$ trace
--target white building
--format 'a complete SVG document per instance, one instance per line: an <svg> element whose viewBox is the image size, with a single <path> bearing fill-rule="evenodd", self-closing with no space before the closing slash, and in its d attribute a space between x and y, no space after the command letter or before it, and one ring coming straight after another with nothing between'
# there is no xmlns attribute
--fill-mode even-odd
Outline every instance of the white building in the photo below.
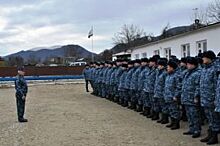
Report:
<svg viewBox="0 0 220 146"><path fill-rule="evenodd" d="M189 56L195 56L200 52L202 52L208 50L212 50L216 53L220 53L220 23L216 23L214 24L208 25L201 28L195 29L185 32L167 38L156 40L158 41L153 41L137 47L131 49L131 60L144 58L148 57L148 58L153 56L154 55L159 55L163 57L169 58L171 55L175 55L179 58Z"/></svg>

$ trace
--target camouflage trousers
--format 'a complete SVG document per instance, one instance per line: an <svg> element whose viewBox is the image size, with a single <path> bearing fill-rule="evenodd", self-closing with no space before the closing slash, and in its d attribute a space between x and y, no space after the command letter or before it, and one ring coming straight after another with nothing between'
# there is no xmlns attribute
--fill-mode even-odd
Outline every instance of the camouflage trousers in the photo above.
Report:
<svg viewBox="0 0 220 146"><path fill-rule="evenodd" d="M139 95L137 90L130 90L130 101L135 104L139 103L138 102Z"/></svg>
<svg viewBox="0 0 220 146"><path fill-rule="evenodd" d="M180 120L180 115L181 117L179 106L177 102L171 102L166 104L168 104L168 112L170 116L171 117L177 120Z"/></svg>
<svg viewBox="0 0 220 146"><path fill-rule="evenodd" d="M143 91L145 93L142 94L143 100L143 106L145 107L149 107L147 108L151 107L150 108L152 107L152 103L153 95L154 94L150 93Z"/></svg>
<svg viewBox="0 0 220 146"><path fill-rule="evenodd" d="M23 118L25 110L25 100L22 99L22 96L20 96L16 95L16 100L17 108L17 112L18 120L24 119Z"/></svg>
<svg viewBox="0 0 220 146"><path fill-rule="evenodd" d="M125 100L126 102L130 101L130 97L131 93L129 89L125 89L123 94L124 98L124 102Z"/></svg>
<svg viewBox="0 0 220 146"><path fill-rule="evenodd" d="M162 110L164 107L165 102L163 98L161 98L153 97L153 111L156 112L162 112Z"/></svg>
<svg viewBox="0 0 220 146"><path fill-rule="evenodd" d="M143 105L143 103L144 91L138 91L139 93L138 103L139 105Z"/></svg>
<svg viewBox="0 0 220 146"><path fill-rule="evenodd" d="M216 111L215 113L215 108L213 107L204 107L205 115L208 120L209 127L212 131L216 131L216 132L220 131L220 116Z"/></svg>
<svg viewBox="0 0 220 146"><path fill-rule="evenodd" d="M183 105L185 106L186 114L188 121L189 127L189 131L193 133L199 133L201 132L201 128L200 115L199 108L198 106L188 105Z"/></svg>
<svg viewBox="0 0 220 146"><path fill-rule="evenodd" d="M117 83L114 87L114 95L115 97L119 97L120 95L119 94L118 85Z"/></svg>
<svg viewBox="0 0 220 146"><path fill-rule="evenodd" d="M107 88L105 83L101 83L101 97L106 97L106 92L107 94L106 88Z"/></svg>

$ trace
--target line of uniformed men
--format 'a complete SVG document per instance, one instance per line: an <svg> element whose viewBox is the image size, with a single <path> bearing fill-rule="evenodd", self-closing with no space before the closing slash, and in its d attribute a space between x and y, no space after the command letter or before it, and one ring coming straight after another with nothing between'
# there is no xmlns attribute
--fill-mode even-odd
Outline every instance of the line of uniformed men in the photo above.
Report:
<svg viewBox="0 0 220 146"><path fill-rule="evenodd" d="M119 59L114 62L93 63L84 70L85 79L90 82L93 89L93 94L100 97L105 98L118 103L123 106L132 109L153 120L157 120L158 123L169 124L165 126L172 129L170 130L175 130L180 128L180 120L188 120L189 130L183 133L185 135L190 135L194 138L200 137L201 131L201 125L203 125L204 119L207 119L209 126L207 137L200 140L201 142L205 142L209 145L218 143L218 134L220 131L220 60L213 51L208 51L195 57L191 57L183 58L179 61L175 56L172 56L169 61L165 58L161 58L157 54L149 59L145 58L139 60L129 61L125 59Z"/></svg>

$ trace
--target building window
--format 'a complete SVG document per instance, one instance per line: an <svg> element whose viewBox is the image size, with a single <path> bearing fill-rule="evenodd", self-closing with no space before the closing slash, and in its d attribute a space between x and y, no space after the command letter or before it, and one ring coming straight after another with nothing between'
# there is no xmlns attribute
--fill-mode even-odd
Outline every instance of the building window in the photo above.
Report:
<svg viewBox="0 0 220 146"><path fill-rule="evenodd" d="M139 54L135 54L135 59L139 59Z"/></svg>
<svg viewBox="0 0 220 146"><path fill-rule="evenodd" d="M181 46L182 57L185 57L190 56L190 44L185 44Z"/></svg>
<svg viewBox="0 0 220 146"><path fill-rule="evenodd" d="M207 51L207 40L204 40L196 42L197 49L197 53L201 53L205 51Z"/></svg>
<svg viewBox="0 0 220 146"><path fill-rule="evenodd" d="M142 58L147 58L147 53L145 52L146 53L142 53Z"/></svg>
<svg viewBox="0 0 220 146"><path fill-rule="evenodd" d="M159 50L155 50L154 53L154 55L160 55L160 51Z"/></svg>
<svg viewBox="0 0 220 146"><path fill-rule="evenodd" d="M164 49L165 51L165 57L168 59L170 59L171 55L171 48L166 48Z"/></svg>

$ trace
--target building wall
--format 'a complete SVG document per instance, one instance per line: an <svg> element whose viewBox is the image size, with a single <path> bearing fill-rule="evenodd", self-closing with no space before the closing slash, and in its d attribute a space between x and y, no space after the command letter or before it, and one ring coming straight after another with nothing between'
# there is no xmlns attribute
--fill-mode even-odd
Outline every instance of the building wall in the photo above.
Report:
<svg viewBox="0 0 220 146"><path fill-rule="evenodd" d="M147 57L151 57L151 56L155 55L155 50L159 50L160 52L159 56L166 57L165 50L167 48L171 48L171 54L176 56L179 58L183 57L182 52L182 48L181 46L185 44L189 44L190 46L190 56L196 56L198 53L198 44L197 42L205 40L207 43L207 50L212 50L216 53L220 52L220 26L219 24L216 26L211 26L210 28L202 29L204 30L199 30L196 32L190 33L183 35L178 36L171 38L169 38L163 41L161 41L157 43L151 44L134 49L133 49L131 57L133 59L137 59L137 54L139 54L139 60L140 58L144 58L142 55L142 53L147 53Z"/></svg>
<svg viewBox="0 0 220 146"><path fill-rule="evenodd" d="M71 66L65 67L66 66L49 67L45 66L47 67L25 67L26 76L46 76L63 75L82 75L83 69L86 67L82 66L77 66L69 67ZM0 70L0 77L12 77L17 75L17 68L15 67L1 67Z"/></svg>

